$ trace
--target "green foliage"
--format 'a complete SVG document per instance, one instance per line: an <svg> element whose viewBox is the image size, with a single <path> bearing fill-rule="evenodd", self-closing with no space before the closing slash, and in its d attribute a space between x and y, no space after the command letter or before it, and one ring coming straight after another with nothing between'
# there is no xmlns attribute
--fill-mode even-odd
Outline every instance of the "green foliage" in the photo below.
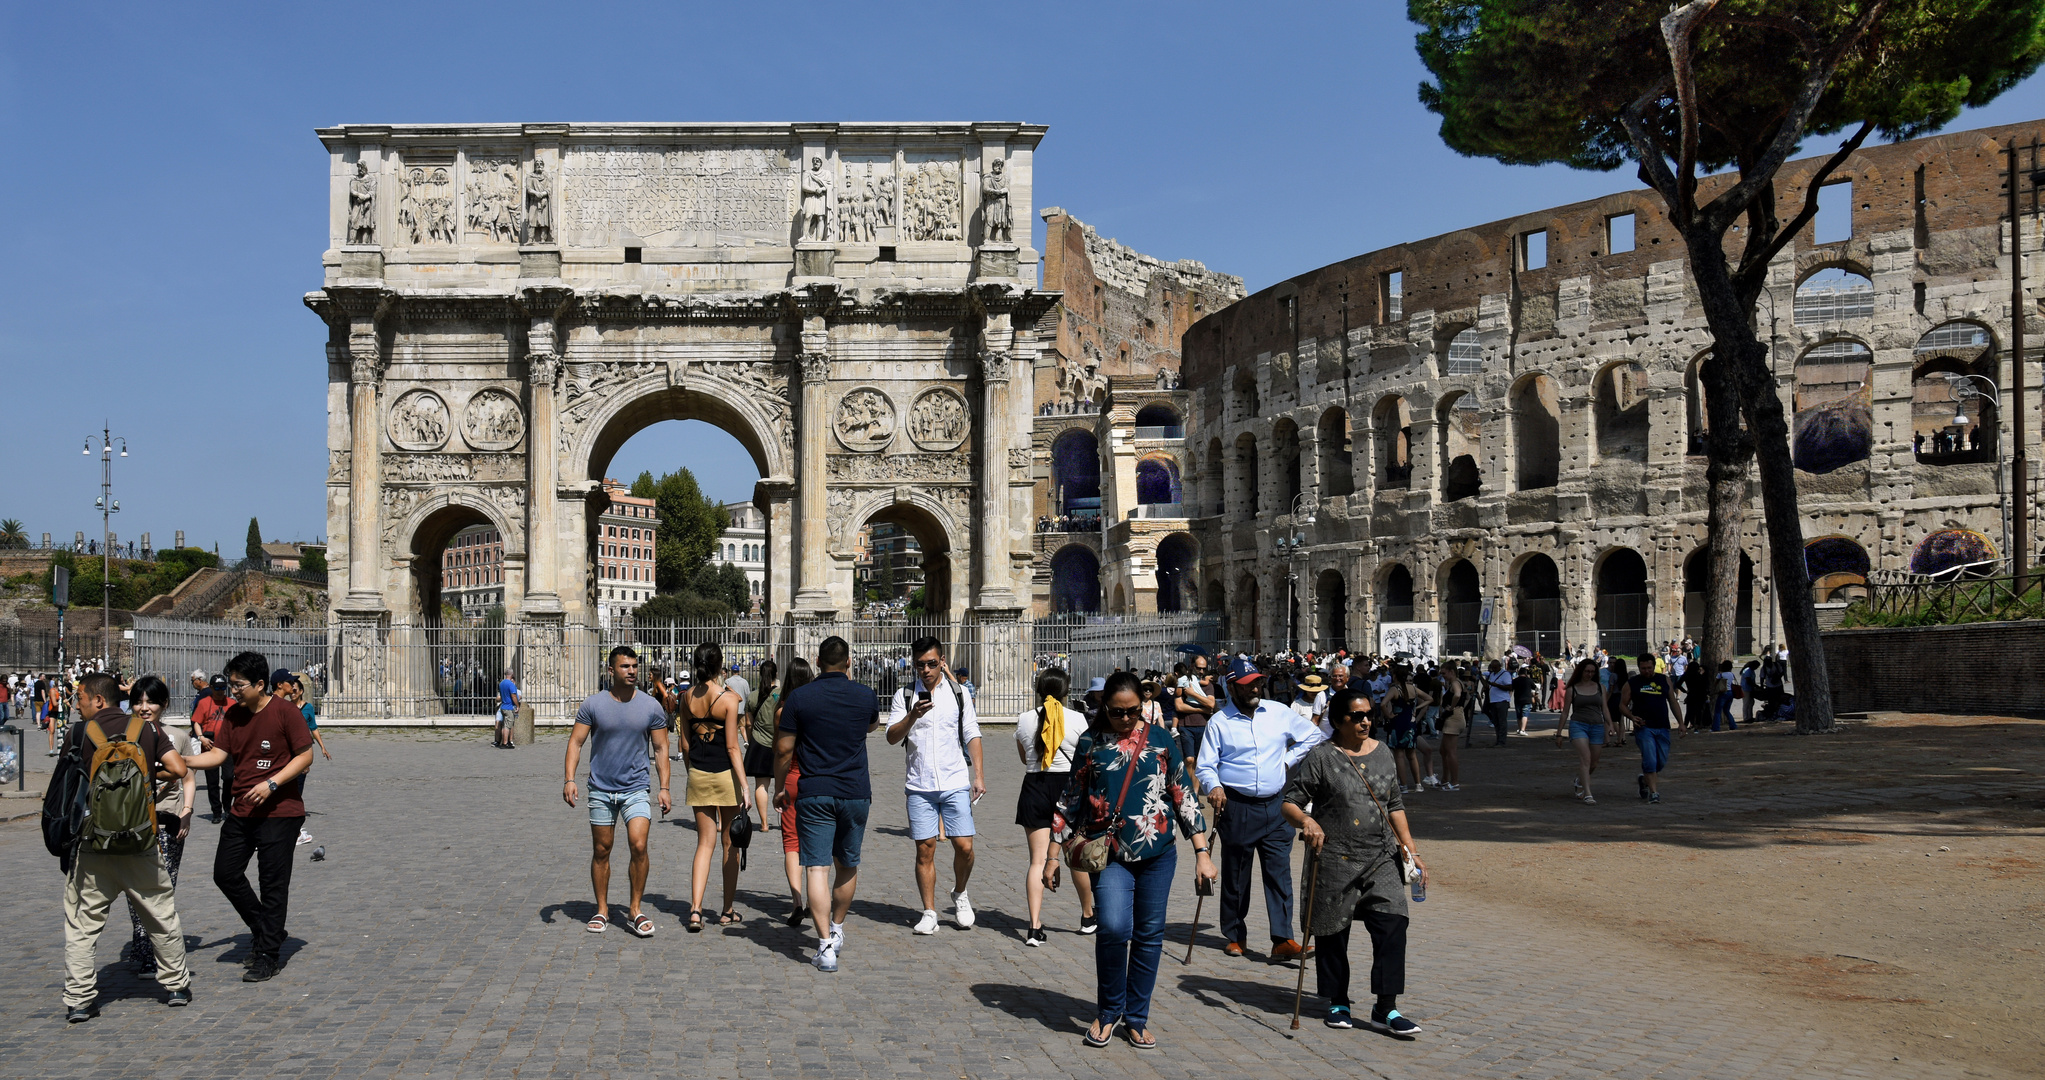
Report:
<svg viewBox="0 0 2045 1080"><path fill-rule="evenodd" d="M689 583L687 591L705 599L722 605L734 612L749 612L751 605L750 585L743 570L732 564L707 564L700 568Z"/></svg>
<svg viewBox="0 0 2045 1080"><path fill-rule="evenodd" d="M654 482L650 473L642 473L632 486L634 496L653 498L660 521L655 542L655 585L659 592L675 592L685 587L707 563L720 535L729 525L729 514L704 496L693 474L685 467Z"/></svg>
<svg viewBox="0 0 2045 1080"><path fill-rule="evenodd" d="M186 547L161 550L155 553L159 567L166 568L168 573L174 574L177 581L181 581L200 568L217 568L220 560L217 554L201 548Z"/></svg>
<svg viewBox="0 0 2045 1080"><path fill-rule="evenodd" d="M703 597L693 592L661 593L639 606L634 613L635 620L641 624L675 622L698 623L729 622L733 617L733 610L723 603Z"/></svg>
<svg viewBox="0 0 2045 1080"><path fill-rule="evenodd" d="M113 588L108 600L115 609L133 610L154 597L171 591L198 569L218 566L218 556L202 549L184 548L159 551L155 562L121 559L111 559ZM70 601L72 607L99 607L106 579L103 559L90 557L80 558L70 551L59 550L52 553L52 564L65 566L71 572ZM50 598L54 575L52 569L38 576L43 597Z"/></svg>
<svg viewBox="0 0 2045 1080"><path fill-rule="evenodd" d="M908 598L908 603L904 611L905 616L913 617L925 614L926 593L924 588L920 587L911 592Z"/></svg>
<svg viewBox="0 0 2045 1080"><path fill-rule="evenodd" d="M248 528L246 540L245 555L247 559L260 562L263 558L261 531L256 517L252 516Z"/></svg>
<svg viewBox="0 0 2045 1080"><path fill-rule="evenodd" d="M0 549L18 550L29 548L29 538L24 525L19 519L7 518L0 520Z"/></svg>
<svg viewBox="0 0 2045 1080"><path fill-rule="evenodd" d="M1575 168L1609 170L1637 157L1620 119L1624 109L1669 75L1670 57L1659 23L1672 7L1668 0L1408 0L1409 16L1419 27L1417 50L1433 79L1419 87L1422 104L1442 117L1442 140L1461 153L1517 164L1563 163ZM1839 67L1802 134L1829 134L1867 121L1889 139L1913 138L1951 123L1963 107L1984 105L2032 73L2045 57L2045 4L2037 0L1893 0ZM1731 0L1705 18L1696 40L1697 84L1711 121L1700 126L1697 160L1706 171L1751 163L1783 118L1783 110L1812 70L1790 28L1799 24L1827 43L1839 37L1865 10L1864 4L1824 0Z"/></svg>
<svg viewBox="0 0 2045 1080"><path fill-rule="evenodd" d="M302 570L309 573L328 573L328 566L324 550L316 548L304 550L300 564Z"/></svg>

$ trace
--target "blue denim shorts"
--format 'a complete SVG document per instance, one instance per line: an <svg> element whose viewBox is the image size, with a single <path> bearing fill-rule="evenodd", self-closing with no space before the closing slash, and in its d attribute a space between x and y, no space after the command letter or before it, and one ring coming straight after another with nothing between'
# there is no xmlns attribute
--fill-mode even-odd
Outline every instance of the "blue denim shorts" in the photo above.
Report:
<svg viewBox="0 0 2045 1080"><path fill-rule="evenodd" d="M799 842L799 864L805 867L824 867L836 863L850 868L859 866L864 831L871 803L871 799L845 799L829 796L799 796L796 801Z"/></svg>
<svg viewBox="0 0 2045 1080"><path fill-rule="evenodd" d="M1606 740L1606 725L1602 723L1586 723L1571 720L1568 724L1568 732L1571 739L1585 739L1592 745L1603 746Z"/></svg>
<svg viewBox="0 0 2045 1080"><path fill-rule="evenodd" d="M941 820L943 834L948 838L969 837L974 835L971 795L968 788L942 792L906 791L907 810L912 840L920 841L939 836Z"/></svg>
<svg viewBox="0 0 2045 1080"><path fill-rule="evenodd" d="M1671 733L1667 728L1643 728L1635 730L1635 739L1640 749L1643 773L1660 773L1665 767L1670 753Z"/></svg>
<svg viewBox="0 0 2045 1080"><path fill-rule="evenodd" d="M587 801L590 825L599 826L613 826L621 820L628 821L635 818L651 819L653 815L649 790L643 789L626 792L608 792L592 789L588 793Z"/></svg>

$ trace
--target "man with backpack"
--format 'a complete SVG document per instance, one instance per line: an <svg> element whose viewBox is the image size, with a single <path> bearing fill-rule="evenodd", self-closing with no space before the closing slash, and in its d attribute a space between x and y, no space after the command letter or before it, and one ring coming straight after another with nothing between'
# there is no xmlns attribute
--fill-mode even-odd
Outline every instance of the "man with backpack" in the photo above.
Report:
<svg viewBox="0 0 2045 1080"><path fill-rule="evenodd" d="M51 791L76 793L54 822L46 805L46 843L68 854L70 863L64 897L66 976L62 999L69 1023L83 1023L96 1014L96 944L114 897L125 894L150 936L159 984L169 992L168 1005L179 1008L193 1001L183 936L174 901L174 886L159 856L153 762L180 780L188 769L164 729L119 710L120 687L114 676L96 671L80 679L76 699L85 718L68 729Z"/></svg>
<svg viewBox="0 0 2045 1080"><path fill-rule="evenodd" d="M190 767L211 768L232 761L228 815L222 827L213 870L214 881L252 932L252 943L244 982L262 982L274 977L280 969L295 845L306 815L300 779L312 764L314 741L300 709L271 691L269 663L261 653L243 652L230 659L225 670L226 688L236 701L223 715L212 748L190 759ZM258 862L259 895L244 876L252 857Z"/></svg>
<svg viewBox="0 0 2045 1080"><path fill-rule="evenodd" d="M938 639L924 636L910 645L915 677L911 685L892 695L886 738L891 745L904 745L907 758L905 785L911 836L916 845L915 872L924 908L914 933L924 935L937 933L939 919L935 906L935 854L941 833L954 848L954 919L960 929L971 929L977 920L966 890L975 862L972 806L985 792L981 736L973 700L947 666Z"/></svg>

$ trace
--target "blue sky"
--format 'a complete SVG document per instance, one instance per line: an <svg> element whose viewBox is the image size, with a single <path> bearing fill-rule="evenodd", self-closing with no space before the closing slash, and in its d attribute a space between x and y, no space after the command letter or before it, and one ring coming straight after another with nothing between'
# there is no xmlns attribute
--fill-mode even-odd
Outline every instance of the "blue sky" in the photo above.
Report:
<svg viewBox="0 0 2045 1080"><path fill-rule="evenodd" d="M108 419L133 452L117 465L118 531L239 550L251 513L273 539L324 536L325 330L299 299L318 284L325 237L325 156L311 129L342 122L1013 119L1050 125L1035 166L1037 206L1058 205L1140 251L1244 276L1252 289L1361 251L1633 185L1630 176L1497 166L1446 151L1413 91L1422 77L1401 3L837 4L386 4L355 0L345 4L148 5L10 4L0 16L0 135L11 150L0 172L0 304L0 517L22 518L33 536L96 532L97 462L78 450ZM618 454L614 476L691 465L714 497L749 498L755 469L733 440L700 424L668 423L639 435ZM2045 116L2037 78L1955 124L1956 129Z"/></svg>

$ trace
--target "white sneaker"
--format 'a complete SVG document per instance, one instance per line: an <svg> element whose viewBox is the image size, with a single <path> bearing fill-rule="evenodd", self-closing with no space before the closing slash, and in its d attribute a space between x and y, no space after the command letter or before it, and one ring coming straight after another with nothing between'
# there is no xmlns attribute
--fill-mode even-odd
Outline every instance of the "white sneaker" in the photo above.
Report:
<svg viewBox="0 0 2045 1080"><path fill-rule="evenodd" d="M839 941L835 938L824 940L812 961L813 966L821 972L832 973L838 971L838 963Z"/></svg>
<svg viewBox="0 0 2045 1080"><path fill-rule="evenodd" d="M913 928L914 933L920 935L931 935L937 932L939 921L937 911L925 908L919 921Z"/></svg>
<svg viewBox="0 0 2045 1080"><path fill-rule="evenodd" d="M301 829L296 841L296 845L303 845L312 842L313 838L311 834L305 830Z"/></svg>
<svg viewBox="0 0 2045 1080"><path fill-rule="evenodd" d="M965 890L961 890L953 894L955 909L955 920L960 929L972 929L976 922L976 915Z"/></svg>
<svg viewBox="0 0 2045 1080"><path fill-rule="evenodd" d="M829 938L835 945L842 946L844 938L843 922L832 922L829 927Z"/></svg>

